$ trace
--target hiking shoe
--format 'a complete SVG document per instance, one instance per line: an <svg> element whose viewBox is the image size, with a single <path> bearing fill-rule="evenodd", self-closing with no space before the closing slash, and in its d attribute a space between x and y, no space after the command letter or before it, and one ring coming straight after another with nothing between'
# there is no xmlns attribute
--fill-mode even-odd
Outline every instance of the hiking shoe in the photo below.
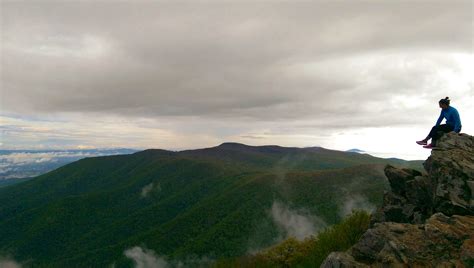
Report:
<svg viewBox="0 0 474 268"><path fill-rule="evenodd" d="M423 147L423 148L430 149L434 148L435 147L431 144L429 144L424 146Z"/></svg>
<svg viewBox="0 0 474 268"><path fill-rule="evenodd" d="M427 145L427 141L421 140L422 141L417 141L415 142L419 145Z"/></svg>

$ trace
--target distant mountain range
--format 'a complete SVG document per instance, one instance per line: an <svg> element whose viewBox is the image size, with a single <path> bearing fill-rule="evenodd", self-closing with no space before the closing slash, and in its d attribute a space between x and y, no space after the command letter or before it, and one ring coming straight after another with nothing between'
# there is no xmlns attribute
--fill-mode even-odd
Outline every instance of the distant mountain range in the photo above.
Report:
<svg viewBox="0 0 474 268"><path fill-rule="evenodd" d="M355 148L353 149L347 150L347 152L362 153L367 153L365 151Z"/></svg>
<svg viewBox="0 0 474 268"><path fill-rule="evenodd" d="M26 178L40 175L55 169L59 167L86 157L123 154L129 154L138 151L134 149L79 149L77 150L0 150L0 186L14 183L18 181L8 180L11 179Z"/></svg>
<svg viewBox="0 0 474 268"><path fill-rule="evenodd" d="M209 259L238 256L270 246L289 236L303 237L339 221L354 208L372 210L382 202L383 190L389 187L383 172L385 164L421 169L421 161L409 161L377 158L369 155L330 150L319 147L303 148L273 146L252 146L236 143L224 143L216 147L176 152L157 149L152 149L129 154L85 158L24 182L0 189L0 256L10 256L20 263L37 267L131 267L137 252L151 250L163 258L185 262L191 259Z"/></svg>

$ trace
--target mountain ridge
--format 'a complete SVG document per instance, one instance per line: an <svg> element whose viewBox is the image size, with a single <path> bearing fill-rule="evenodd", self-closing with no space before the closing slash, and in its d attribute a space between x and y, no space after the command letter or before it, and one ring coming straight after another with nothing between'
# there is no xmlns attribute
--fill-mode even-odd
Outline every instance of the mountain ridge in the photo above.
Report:
<svg viewBox="0 0 474 268"><path fill-rule="evenodd" d="M381 158L328 150L275 147L246 147L230 144L233 149L218 147L176 152L158 149L150 149L127 155L105 156L85 158L19 184L0 189L0 253L11 256L27 266L44 267L69 267L79 263L84 266L107 266L114 262L116 267L130 267L132 263L124 254L126 250L142 244L160 254L179 259L192 254L214 258L243 255L247 251L250 244L258 248L273 245L278 237L284 237L288 234L275 220L271 210L274 201L288 205L288 211L298 211L302 209L321 218L329 225L342 220L341 210L351 196L363 196L365 201L376 205L388 183L383 176L383 166L388 163L397 164ZM405 166L422 163L406 161Z"/></svg>

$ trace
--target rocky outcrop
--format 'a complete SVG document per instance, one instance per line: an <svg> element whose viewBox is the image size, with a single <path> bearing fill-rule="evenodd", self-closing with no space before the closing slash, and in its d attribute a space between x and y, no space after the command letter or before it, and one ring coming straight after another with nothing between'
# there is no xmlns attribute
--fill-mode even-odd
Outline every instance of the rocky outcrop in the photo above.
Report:
<svg viewBox="0 0 474 268"><path fill-rule="evenodd" d="M392 191L386 192L384 194L383 206L372 216L372 225L376 222L384 222L388 221L392 222L409 223L423 223L429 216L433 214L433 185L431 179L427 176L415 170L403 169L398 169L389 165L385 169L385 173L389 181Z"/></svg>
<svg viewBox="0 0 474 268"><path fill-rule="evenodd" d="M474 137L466 135L449 134L442 137L438 144L438 149L434 150L431 155L424 164L425 168L433 182L434 190L433 195L433 200L435 211L443 212L447 215L474 215Z"/></svg>
<svg viewBox="0 0 474 268"><path fill-rule="evenodd" d="M432 150L431 156L424 163L425 173L410 169L399 169L388 165L384 170L392 190L384 193L383 205L377 212L372 215L371 227L353 247L346 252L334 252L329 255L321 267L385 267L389 266L402 267L474 267L474 137L464 134L449 133L445 135L438 141L436 149Z"/></svg>
<svg viewBox="0 0 474 268"><path fill-rule="evenodd" d="M434 213L441 212L447 215L474 215L474 137L464 134L449 133L443 136L438 142L437 148L433 150L430 157L425 161L424 166L427 173L423 174L415 170L405 169L400 169L390 166L385 167L385 172L391 187L391 192L385 192L382 206L373 216L373 223L390 221L408 223L422 223Z"/></svg>
<svg viewBox="0 0 474 268"><path fill-rule="evenodd" d="M441 213L435 213L423 224L411 224L390 222L378 223L364 234L357 244L352 247L349 252L333 252L323 263L322 267L386 267L390 266L401 267L407 266L416 267L464 267L469 264L474 265L474 216L460 216L456 215L449 217Z"/></svg>

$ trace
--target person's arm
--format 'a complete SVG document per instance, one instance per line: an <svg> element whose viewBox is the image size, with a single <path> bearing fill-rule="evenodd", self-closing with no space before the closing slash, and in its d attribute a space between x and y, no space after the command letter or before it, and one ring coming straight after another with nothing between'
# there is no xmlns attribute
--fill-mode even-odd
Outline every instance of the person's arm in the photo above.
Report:
<svg viewBox="0 0 474 268"><path fill-rule="evenodd" d="M441 111L441 113L437 121L435 126L439 126L444 117L443 111Z"/></svg>
<svg viewBox="0 0 474 268"><path fill-rule="evenodd" d="M455 125L454 126L454 131L458 133L460 132L461 128L461 123L459 114L457 110L454 110L453 113Z"/></svg>

